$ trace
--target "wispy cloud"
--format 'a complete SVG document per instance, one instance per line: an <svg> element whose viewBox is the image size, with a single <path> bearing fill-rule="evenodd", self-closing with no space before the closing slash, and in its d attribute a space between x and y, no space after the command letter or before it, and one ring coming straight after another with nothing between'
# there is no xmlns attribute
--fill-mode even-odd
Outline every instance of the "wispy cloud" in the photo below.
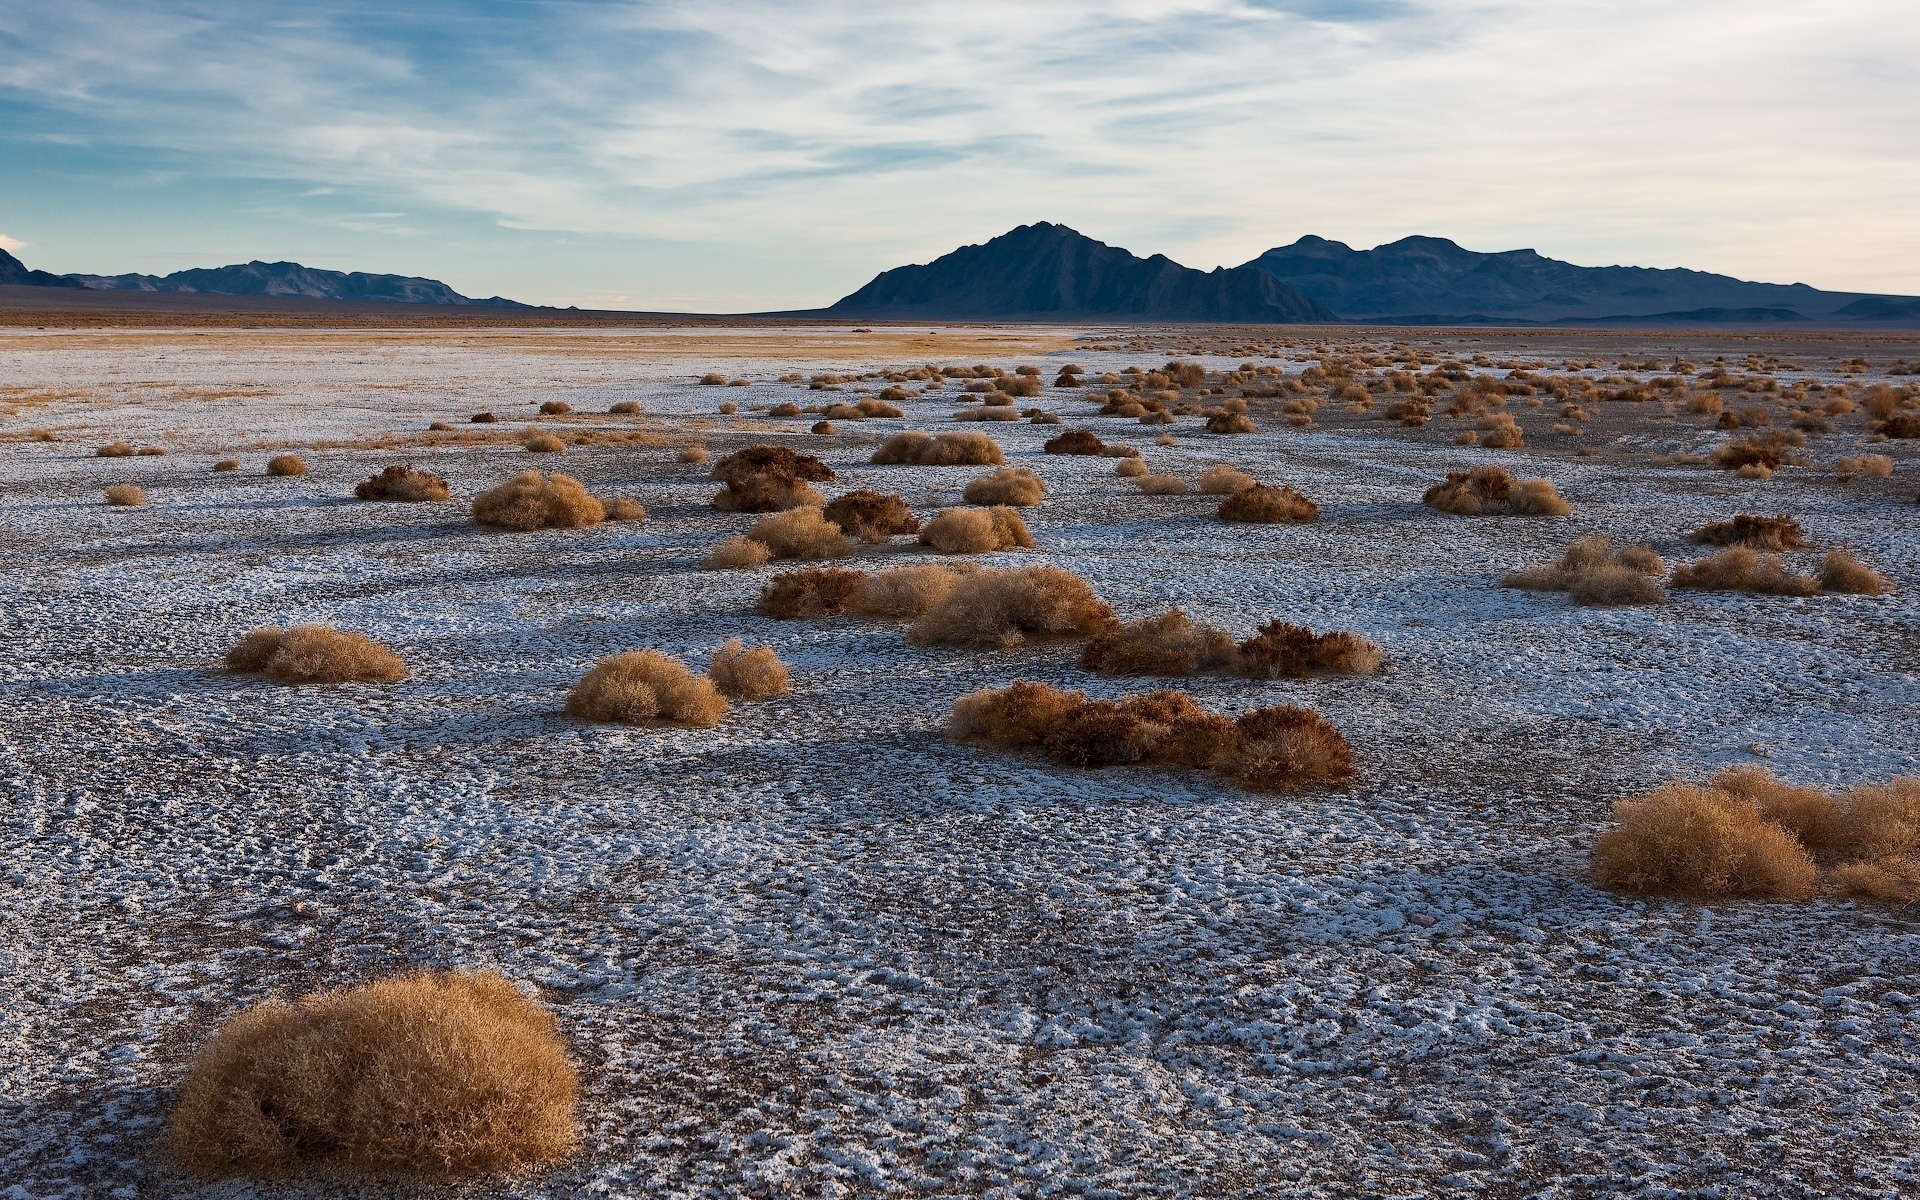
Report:
<svg viewBox="0 0 1920 1200"><path fill-rule="evenodd" d="M69 0L59 5L0 4L0 94L66 122L43 132L164 151L217 175L262 176L410 198L407 228L431 224L423 210L482 212L510 228L809 250L818 260L847 264L832 286L1039 218L1062 220L1110 240L1210 267L1312 230L1365 245L1414 232L1441 233L1486 250L1526 244L1579 260L1703 266L1757 277L1919 290L1920 80L1909 67L1920 38L1920 10L1906 2L1847 0L1816 6L1773 0L1599 0L1541 5L1510 0L1060 0L932 0L916 5L748 0L369 6L337 0L170 0L141 4Z"/></svg>
<svg viewBox="0 0 1920 1200"><path fill-rule="evenodd" d="M17 251L26 247L28 243L0 233L0 248L9 252Z"/></svg>

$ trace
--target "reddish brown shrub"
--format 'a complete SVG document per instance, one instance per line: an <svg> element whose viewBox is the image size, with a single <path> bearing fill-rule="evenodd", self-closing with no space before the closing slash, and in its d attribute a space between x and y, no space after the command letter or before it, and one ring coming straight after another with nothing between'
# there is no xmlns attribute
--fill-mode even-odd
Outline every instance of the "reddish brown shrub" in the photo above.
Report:
<svg viewBox="0 0 1920 1200"><path fill-rule="evenodd" d="M963 492L963 498L969 505L1034 506L1041 503L1046 493L1045 485L1031 470L1024 468L1002 467L993 473L970 481Z"/></svg>
<svg viewBox="0 0 1920 1200"><path fill-rule="evenodd" d="M1116 476L1126 478L1137 478L1151 474L1150 470L1143 461L1137 458L1123 458L1117 464L1114 472Z"/></svg>
<svg viewBox="0 0 1920 1200"><path fill-rule="evenodd" d="M1255 484L1229 494L1219 507L1218 515L1222 520L1241 523L1302 523L1316 520L1318 513L1317 503L1292 487L1281 485L1271 486Z"/></svg>
<svg viewBox="0 0 1920 1200"><path fill-rule="evenodd" d="M716 724L727 712L727 701L710 678L694 674L685 664L651 649L621 653L601 658L581 677L566 701L566 714L584 720L640 725L668 723L705 728Z"/></svg>
<svg viewBox="0 0 1920 1200"><path fill-rule="evenodd" d="M976 432L947 432L931 435L915 430L907 430L895 435L877 449L870 461L880 465L995 465L1004 462L1004 455L1000 447L984 434Z"/></svg>
<svg viewBox="0 0 1920 1200"><path fill-rule="evenodd" d="M266 473L270 476L289 477L307 475L308 468L304 461L293 455L281 455L270 459L266 467Z"/></svg>
<svg viewBox="0 0 1920 1200"><path fill-rule="evenodd" d="M483 411L472 415L469 419L471 423L497 423L497 416L491 412L485 412Z"/></svg>
<svg viewBox="0 0 1920 1200"><path fill-rule="evenodd" d="M1762 555L1745 545L1734 545L1696 563L1676 565L1671 576L1671 586L1684 589L1729 591L1792 596L1811 596L1819 590L1820 584L1814 577L1789 571L1778 554Z"/></svg>
<svg viewBox="0 0 1920 1200"><path fill-rule="evenodd" d="M342 631L322 623L284 628L265 626L251 631L226 654L225 663L231 671L263 674L269 680L282 685L398 682L409 677L405 662L390 649L357 632Z"/></svg>
<svg viewBox="0 0 1920 1200"><path fill-rule="evenodd" d="M565 415L572 412L572 408L566 401L550 400L539 404L539 412L543 415Z"/></svg>
<svg viewBox="0 0 1920 1200"><path fill-rule="evenodd" d="M866 576L863 572L841 568L809 568L775 575L763 588L757 607L762 614L779 619L816 619L849 611L856 606Z"/></svg>
<svg viewBox="0 0 1920 1200"><path fill-rule="evenodd" d="M1498 466L1483 465L1466 472L1450 472L1444 481L1429 488L1423 496L1423 503L1442 511L1458 515L1567 515L1572 509L1548 481L1542 478L1514 479Z"/></svg>
<svg viewBox="0 0 1920 1200"><path fill-rule="evenodd" d="M121 483L108 486L103 493L106 505L118 507L133 507L144 506L148 500L144 490L137 485L129 483Z"/></svg>
<svg viewBox="0 0 1920 1200"><path fill-rule="evenodd" d="M445 480L428 472L415 470L410 464L396 464L386 468L356 486L355 496L365 501L434 502L450 500L450 490Z"/></svg>
<svg viewBox="0 0 1920 1200"><path fill-rule="evenodd" d="M920 530L919 542L945 554L973 554L1035 547L1036 543L1017 510L1009 505L984 508L945 507Z"/></svg>
<svg viewBox="0 0 1920 1200"><path fill-rule="evenodd" d="M823 508L824 517L838 526L849 535L869 544L885 544L892 536L917 533L921 527L902 496L859 489L836 498Z"/></svg>
<svg viewBox="0 0 1920 1200"><path fill-rule="evenodd" d="M478 494L473 501L472 510L475 523L523 531L547 528L577 528L597 524L606 519L606 509L601 501L591 495L576 478L558 473L544 477L538 470L519 473L500 487Z"/></svg>
<svg viewBox="0 0 1920 1200"><path fill-rule="evenodd" d="M1177 607L1154 617L1126 625L1090 639L1079 661L1082 668L1110 675L1183 676L1226 669L1235 662L1235 644L1228 632L1205 624L1196 624Z"/></svg>
<svg viewBox="0 0 1920 1200"><path fill-rule="evenodd" d="M825 499L807 484L835 479L834 472L816 457L800 454L787 447L755 445L729 455L716 463L709 477L725 485L711 503L720 511L771 512L823 504Z"/></svg>
<svg viewBox="0 0 1920 1200"><path fill-rule="evenodd" d="M1048 454L1096 456L1101 454L1106 447L1102 440L1088 430L1075 428L1068 430L1046 441L1043 445L1043 451Z"/></svg>
<svg viewBox="0 0 1920 1200"><path fill-rule="evenodd" d="M1742 513L1727 521L1708 524L1692 534L1689 539L1695 543L1715 545L1745 545L1757 550L1780 551L1800 548L1806 544L1804 531L1795 518L1782 514L1771 518Z"/></svg>
<svg viewBox="0 0 1920 1200"><path fill-rule="evenodd" d="M1004 649L1018 645L1028 638L1083 639L1111 631L1119 625L1110 608L1100 600L1084 580L1070 572L1048 565L981 571L961 577L907 632L908 641L917 645L946 645L980 649Z"/></svg>
<svg viewBox="0 0 1920 1200"><path fill-rule="evenodd" d="M239 459L228 458L217 461L211 469L215 472L225 472L238 470L241 464Z"/></svg>
<svg viewBox="0 0 1920 1200"><path fill-rule="evenodd" d="M1896 586L1892 580L1855 558L1844 548L1835 548L1826 555L1817 575L1821 590L1829 593L1865 595L1884 595L1896 591Z"/></svg>
<svg viewBox="0 0 1920 1200"><path fill-rule="evenodd" d="M1341 784L1352 777L1355 767L1352 749L1341 734L1312 710L1287 704L1249 711L1237 718L1238 742L1219 765L1219 769L1251 789L1266 791L1291 791L1305 786Z"/></svg>
<svg viewBox="0 0 1920 1200"><path fill-rule="evenodd" d="M1730 442L1715 449L1710 456L1712 462L1723 469L1736 470L1749 466L1763 468L1770 472L1792 460L1791 448L1805 444L1805 434L1790 430L1770 430L1763 433L1756 433L1741 441Z"/></svg>
<svg viewBox="0 0 1920 1200"><path fill-rule="evenodd" d="M1257 432L1257 425L1243 413L1227 411L1215 413L1208 417L1205 426L1208 432L1225 435L1247 434Z"/></svg>
<svg viewBox="0 0 1920 1200"><path fill-rule="evenodd" d="M1357 634L1344 631L1316 634L1309 628L1275 620L1263 625L1253 636L1238 647L1233 663L1235 673L1259 679L1294 678L1320 674L1372 674L1380 665L1383 657L1377 645Z"/></svg>
<svg viewBox="0 0 1920 1200"><path fill-rule="evenodd" d="M641 412L641 407L637 401L628 400L616 402L609 407L609 413L613 415L635 415Z"/></svg>
<svg viewBox="0 0 1920 1200"><path fill-rule="evenodd" d="M728 638L711 656L708 675L724 696L738 700L762 700L785 693L790 687L790 669L770 646L747 647L740 638Z"/></svg>

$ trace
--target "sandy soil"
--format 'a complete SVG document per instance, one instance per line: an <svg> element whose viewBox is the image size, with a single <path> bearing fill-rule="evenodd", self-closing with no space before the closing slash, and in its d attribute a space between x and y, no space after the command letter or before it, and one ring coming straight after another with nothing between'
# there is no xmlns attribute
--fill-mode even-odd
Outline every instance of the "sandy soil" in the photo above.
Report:
<svg viewBox="0 0 1920 1200"><path fill-rule="evenodd" d="M901 333L751 329L618 332L10 332L0 338L0 492L9 652L0 668L0 1197L438 1195L416 1184L199 1184L169 1168L156 1140L191 1051L227 1013L267 995L353 982L403 965L497 965L555 1007L587 1076L584 1150L563 1168L476 1193L515 1196L1899 1196L1915 1189L1920 942L1909 910L1841 901L1703 906L1613 897L1587 880L1586 849L1614 800L1668 777L1751 761L1824 785L1920 772L1920 455L1913 441L1869 445L1857 414L1766 483L1670 462L1727 436L1646 405L1607 406L1576 439L1551 436L1552 412L1515 408L1532 446L1509 452L1452 445L1457 421L1412 430L1324 406L1313 427L1217 438L1181 416L1172 448L1063 388L1034 401L1186 478L1223 461L1315 496L1323 519L1298 527L1224 526L1206 496L1143 498L1102 459L1041 455L1056 426L950 424L957 386L825 439L751 408L824 399L777 377L938 361L1149 366L1198 345L1216 368L1241 361L1247 337L1176 331L940 330L938 353ZM1023 676L1115 695L1153 685L1088 677L1065 646L986 654L909 647L894 623L769 621L751 603L774 571L701 572L700 554L753 519L711 510L712 483L672 454L689 437L718 452L770 438L822 455L846 487L898 491L926 514L980 471L869 466L872 446L899 427L985 429L1052 489L1029 518L1040 550L996 558L1070 567L1130 619L1176 604L1241 636L1272 616L1367 634L1388 654L1375 678L1185 684L1217 709L1310 703L1354 742L1362 775L1348 790L1259 797L1198 773L1073 769L947 742L939 725L955 696ZM1822 546L1844 541L1903 585L1897 596L1790 599L1681 592L1659 609L1587 609L1495 582L1596 528L1689 560L1688 530L1736 511L1795 512ZM650 646L695 662L729 635L772 644L795 667L796 689L701 731L584 726L561 715L566 690L596 655ZM253 625L321 620L365 631L403 652L414 678L393 687L281 688L218 669L219 655ZM533 465L645 502L644 523L522 534L476 529L470 496ZM1575 507L1569 518L1455 518L1417 503L1445 470L1487 461L1550 476ZM451 504L356 504L353 483L402 456L451 480ZM1809 377L1920 354L1911 341L1781 345ZM587 413L538 423L603 443L530 456L510 440L550 398ZM1551 356L1668 354L1640 336L1590 334ZM464 445L424 428L495 409L501 440ZM1832 461L1867 449L1896 458L1891 479L1839 481ZM311 475L266 478L267 452L301 447ZM148 489L148 508L108 509L100 490L126 480ZM1688 355L1741 361L1753 344L1694 337ZM122 437L165 456L100 460L92 446ZM1322 341L1297 341L1274 360L1296 373ZM708 370L752 380L734 389L693 385ZM1477 333L1465 353L1526 353ZM918 553L904 540L853 565Z"/></svg>

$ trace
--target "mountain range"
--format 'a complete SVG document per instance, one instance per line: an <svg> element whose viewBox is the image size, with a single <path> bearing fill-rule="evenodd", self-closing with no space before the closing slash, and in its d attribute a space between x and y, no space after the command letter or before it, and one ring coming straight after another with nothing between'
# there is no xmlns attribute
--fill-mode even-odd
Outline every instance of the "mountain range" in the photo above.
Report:
<svg viewBox="0 0 1920 1200"><path fill-rule="evenodd" d="M77 274L56 275L26 268L17 258L0 249L0 284L124 291L265 296L348 301L373 301L475 306L522 307L518 302L496 296L483 299L468 298L440 281L427 278L318 269L291 262L251 262L220 267L183 270L162 276L133 273L109 276Z"/></svg>

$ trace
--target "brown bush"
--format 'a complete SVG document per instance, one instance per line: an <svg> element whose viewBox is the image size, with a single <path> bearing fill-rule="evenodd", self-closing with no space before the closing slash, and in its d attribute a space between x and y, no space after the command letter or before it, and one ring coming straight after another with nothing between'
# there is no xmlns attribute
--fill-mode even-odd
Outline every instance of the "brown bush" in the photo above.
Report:
<svg viewBox="0 0 1920 1200"><path fill-rule="evenodd" d="M958 421L1011 422L1020 420L1022 415L1010 407L991 406L959 410L952 415L952 419ZM988 396L989 403L994 402L994 396Z"/></svg>
<svg viewBox="0 0 1920 1200"><path fill-rule="evenodd" d="M1672 570L1671 583L1673 587L1700 590L1712 590L1795 596L1811 596L1819 590L1820 584L1813 576L1789 572L1778 554L1761 555L1748 546L1734 545L1695 563L1678 565Z"/></svg>
<svg viewBox="0 0 1920 1200"><path fill-rule="evenodd" d="M1159 496L1168 495L1185 495L1189 489L1187 483L1175 475L1147 474L1135 478L1134 482L1143 494Z"/></svg>
<svg viewBox="0 0 1920 1200"><path fill-rule="evenodd" d="M1143 461L1137 458L1123 458L1117 463L1114 474L1119 477L1128 478L1136 478L1150 475L1150 470Z"/></svg>
<svg viewBox="0 0 1920 1200"><path fill-rule="evenodd" d="M641 412L641 407L637 401L628 400L616 402L610 406L608 411L612 415L635 415Z"/></svg>
<svg viewBox="0 0 1920 1200"><path fill-rule="evenodd" d="M281 455L270 459L266 466L266 473L270 476L287 477L302 476L308 473L308 467L299 457L292 455Z"/></svg>
<svg viewBox="0 0 1920 1200"><path fill-rule="evenodd" d="M949 714L948 733L958 740L978 741L1009 750L1037 746L1058 762L1087 767L1144 763L1205 768L1219 766L1240 748L1240 728L1234 721L1207 711L1185 693L1163 690L1114 701L1089 701L1083 693L1018 680L1006 688L980 690L958 700Z"/></svg>
<svg viewBox="0 0 1920 1200"><path fill-rule="evenodd" d="M1911 439L1920 438L1920 413L1909 411L1899 411L1884 419L1873 423L1870 427L1873 431L1889 439Z"/></svg>
<svg viewBox="0 0 1920 1200"><path fill-rule="evenodd" d="M394 464L356 485L355 496L362 501L428 502L446 501L450 499L450 490L445 480L428 472L415 470L410 464Z"/></svg>
<svg viewBox="0 0 1920 1200"><path fill-rule="evenodd" d="M134 455L134 449L132 445L123 441L119 441L99 446L95 452L96 457L125 457Z"/></svg>
<svg viewBox="0 0 1920 1200"><path fill-rule="evenodd" d="M816 457L800 454L787 447L755 445L729 455L716 463L709 477L725 485L712 502L713 507L722 511L771 512L824 503L824 498L807 484L835 479L834 472Z"/></svg>
<svg viewBox="0 0 1920 1200"><path fill-rule="evenodd" d="M959 698L951 708L947 723L948 735L958 741L981 741L1001 749L1014 749L1039 745L1069 713L1088 702L1084 692L1060 690L1043 683L1019 680L1006 687L981 689Z"/></svg>
<svg viewBox="0 0 1920 1200"><path fill-rule="evenodd" d="M1818 583L1822 591L1839 594L1884 595L1897 590L1893 581L1855 558L1844 548L1833 548L1825 557L1817 574Z"/></svg>
<svg viewBox="0 0 1920 1200"><path fill-rule="evenodd" d="M1514 479L1498 466L1483 465L1466 472L1450 472L1444 481L1429 488L1423 496L1423 503L1442 511L1458 515L1567 515L1572 509L1548 481L1542 478Z"/></svg>
<svg viewBox="0 0 1920 1200"><path fill-rule="evenodd" d="M1043 451L1048 454L1096 456L1101 454L1105 447L1101 439L1088 430L1075 428L1068 430L1046 441L1043 445Z"/></svg>
<svg viewBox="0 0 1920 1200"><path fill-rule="evenodd" d="M296 1172L370 1175L468 1176L505 1174L558 1161L575 1149L578 1078L552 1015L494 971L403 974L347 990L309 994L291 1004L272 998L231 1017L194 1057L168 1128L170 1150L182 1164L199 1175L280 1177Z"/></svg>
<svg viewBox="0 0 1920 1200"><path fill-rule="evenodd" d="M1183 676L1230 668L1235 662L1235 642L1226 631L1203 623L1198 625L1177 608L1150 618L1129 624L1091 639L1084 649L1080 661L1081 668L1109 675Z"/></svg>
<svg viewBox="0 0 1920 1200"><path fill-rule="evenodd" d="M615 497L603 501L607 516L607 520L615 522L630 522L642 520L646 517L646 508L638 501L629 497Z"/></svg>
<svg viewBox="0 0 1920 1200"><path fill-rule="evenodd" d="M1662 894L1704 898L1739 896L1769 899L1797 899L1812 896L1818 870L1809 854L1785 827L1764 817L1754 806L1726 791L1674 781L1636 799L1616 802L1613 825L1597 838L1592 852L1593 874L1602 887L1631 894Z"/></svg>
<svg viewBox="0 0 1920 1200"><path fill-rule="evenodd" d="M110 506L131 507L145 506L148 496L140 486L129 483L121 483L106 487L104 494L105 503Z"/></svg>
<svg viewBox="0 0 1920 1200"><path fill-rule="evenodd" d="M823 517L837 525L847 534L869 544L885 544L892 536L917 533L921 527L902 496L859 489L836 498L823 508Z"/></svg>
<svg viewBox="0 0 1920 1200"><path fill-rule="evenodd" d="M963 498L968 504L983 505L1034 506L1041 503L1046 493L1045 484L1029 468L1001 467L993 473L970 481L963 492Z"/></svg>
<svg viewBox="0 0 1920 1200"><path fill-rule="evenodd" d="M701 385L712 386L724 386L729 382L726 375L719 373L706 373L698 381Z"/></svg>
<svg viewBox="0 0 1920 1200"><path fill-rule="evenodd" d="M1206 494L1229 496L1256 486L1256 482L1252 476L1233 467L1222 464L1214 464L1203 469L1199 477L1199 490Z"/></svg>
<svg viewBox="0 0 1920 1200"><path fill-rule="evenodd" d="M1205 426L1208 432L1225 435L1234 435L1254 433L1258 428L1252 420L1243 413L1222 411L1215 413L1208 417Z"/></svg>
<svg viewBox="0 0 1920 1200"><path fill-rule="evenodd" d="M727 713L727 701L711 679L693 673L686 665L653 649L619 653L598 659L573 688L564 707L567 714L582 720L638 725L670 723L692 727L710 727Z"/></svg>
<svg viewBox="0 0 1920 1200"><path fill-rule="evenodd" d="M709 460L709 454L705 447L700 445L688 445L680 448L677 452L676 457L679 462L691 464L704 464Z"/></svg>
<svg viewBox="0 0 1920 1200"><path fill-rule="evenodd" d="M748 648L740 638L729 638L712 654L707 675L725 696L738 700L762 700L785 693L790 687L790 669L770 646L761 645Z"/></svg>
<svg viewBox="0 0 1920 1200"><path fill-rule="evenodd" d="M1295 678L1321 674L1369 675L1378 669L1383 658L1378 646L1358 634L1344 631L1316 634L1309 628L1271 620L1238 647L1233 665L1236 674L1259 679Z"/></svg>
<svg viewBox="0 0 1920 1200"><path fill-rule="evenodd" d="M1743 545L1762 551L1780 551L1802 548L1806 543L1804 531L1795 518L1784 514L1768 517L1741 513L1726 521L1708 524L1690 535L1690 540L1699 544L1722 545Z"/></svg>
<svg viewBox="0 0 1920 1200"><path fill-rule="evenodd" d="M578 479L559 473L544 477L539 471L526 471L515 476L500 487L477 494L472 505L473 519L480 524L523 531L547 528L577 528L597 524L605 520L607 515L604 504L589 493Z"/></svg>
<svg viewBox="0 0 1920 1200"><path fill-rule="evenodd" d="M947 466L960 465L996 465L1005 461L1000 447L984 434L976 432L945 432L931 436L920 431L908 430L895 435L877 449L870 461L876 464Z"/></svg>
<svg viewBox="0 0 1920 1200"><path fill-rule="evenodd" d="M357 632L342 631L324 623L283 628L266 626L249 631L226 655L224 664L235 672L258 673L279 684L393 683L409 678L405 662L392 650Z"/></svg>
<svg viewBox="0 0 1920 1200"><path fill-rule="evenodd" d="M853 547L839 525L825 518L820 508L802 506L764 517L753 525L744 536L765 546L774 559L819 559L845 556L853 552Z"/></svg>
<svg viewBox="0 0 1920 1200"><path fill-rule="evenodd" d="M866 419L866 414L856 405L843 402L838 402L828 405L821 411L820 416L830 420L852 420L856 421Z"/></svg>
<svg viewBox="0 0 1920 1200"><path fill-rule="evenodd" d="M1638 545L1615 547L1605 534L1593 534L1575 540L1565 550L1559 562L1511 571L1500 580L1501 587L1543 591L1567 591L1572 604L1598 606L1666 603L1667 595L1652 577L1664 574L1665 564L1649 547Z"/></svg>
<svg viewBox="0 0 1920 1200"><path fill-rule="evenodd" d="M1790 430L1770 430L1764 433L1756 433L1741 441L1730 442L1715 449L1710 455L1710 462L1724 470L1736 470L1749 466L1763 468L1770 472L1792 460L1791 448L1805 444L1805 434Z"/></svg>
<svg viewBox="0 0 1920 1200"><path fill-rule="evenodd" d="M558 437L541 429L531 428L520 433L519 440L524 450L535 453L560 453L565 451L565 443Z"/></svg>
<svg viewBox="0 0 1920 1200"><path fill-rule="evenodd" d="M1487 448L1503 449L1518 448L1524 445L1524 435L1515 418L1510 414L1502 412L1487 415L1479 420L1480 443Z"/></svg>
<svg viewBox="0 0 1920 1200"><path fill-rule="evenodd" d="M945 566L931 563L909 565L876 572L866 576L861 582L854 609L864 615L889 618L919 618L940 601L963 576L959 572Z"/></svg>
<svg viewBox="0 0 1920 1200"><path fill-rule="evenodd" d="M974 554L1035 547L1035 542L1016 508L1009 506L994 506L986 508L951 507L942 509L920 532L919 542L945 554Z"/></svg>
<svg viewBox="0 0 1920 1200"><path fill-rule="evenodd" d="M804 414L802 408L797 404L790 402L783 402L772 407L768 412L769 417L782 418L798 417Z"/></svg>
<svg viewBox="0 0 1920 1200"><path fill-rule="evenodd" d="M917 645L946 645L980 649L1005 649L1018 645L1028 638L1083 639L1111 631L1119 625L1111 610L1079 576L1058 567L1039 565L1030 567L984 570L961 577L907 632L908 641Z"/></svg>
<svg viewBox="0 0 1920 1200"><path fill-rule="evenodd" d="M1858 457L1840 459L1836 465L1841 472L1868 478L1888 478L1893 472L1893 461L1890 456L1875 454L1865 454Z"/></svg>
<svg viewBox="0 0 1920 1200"><path fill-rule="evenodd" d="M215 472L225 472L238 470L241 464L239 459L228 458L217 461L211 469Z"/></svg>
<svg viewBox="0 0 1920 1200"><path fill-rule="evenodd" d="M1221 771L1251 789L1266 791L1290 791L1307 786L1342 783L1351 778L1355 767L1352 749L1341 734L1312 710L1296 706L1282 705L1248 711L1235 720L1238 734L1235 745L1217 766Z"/></svg>
<svg viewBox="0 0 1920 1200"><path fill-rule="evenodd" d="M571 405L564 401L550 400L539 404L539 412L543 415L565 415L572 412Z"/></svg>
<svg viewBox="0 0 1920 1200"><path fill-rule="evenodd" d="M863 572L841 568L809 568L777 574L763 588L756 607L762 614L779 619L816 619L852 610L859 599L865 576Z"/></svg>
<svg viewBox="0 0 1920 1200"><path fill-rule="evenodd" d="M771 560L772 554L765 545L742 536L736 536L725 539L711 547L702 560L702 567L709 569L748 569L760 566Z"/></svg>
<svg viewBox="0 0 1920 1200"><path fill-rule="evenodd" d="M904 412L893 404L869 398L863 398L858 401L856 406L864 418L899 418L904 416ZM900 391L896 388L891 388L886 391ZM883 390L882 396L887 395Z"/></svg>
<svg viewBox="0 0 1920 1200"><path fill-rule="evenodd" d="M1302 493L1287 485L1270 486L1255 484L1229 494L1219 506L1218 515L1222 520L1240 523L1303 523L1317 520L1318 505Z"/></svg>
<svg viewBox="0 0 1920 1200"><path fill-rule="evenodd" d="M1897 855L1910 855L1920 848L1920 777L1897 777L1887 784L1855 786L1846 793L1843 816L1845 829L1844 852L1855 859L1882 859Z"/></svg>
<svg viewBox="0 0 1920 1200"><path fill-rule="evenodd" d="M716 410L720 415L732 416L739 411L737 404L729 401L719 404ZM747 381L743 380L730 381L728 386L748 386Z"/></svg>
<svg viewBox="0 0 1920 1200"><path fill-rule="evenodd" d="M1111 443L1103 446L1100 452L1101 457L1118 458L1140 458L1140 451L1135 447Z"/></svg>
<svg viewBox="0 0 1920 1200"><path fill-rule="evenodd" d="M498 419L492 412L483 411L473 414L469 419L471 423L496 423Z"/></svg>
<svg viewBox="0 0 1920 1200"><path fill-rule="evenodd" d="M137 456L163 456L167 453L163 447L151 446L141 447L136 453Z"/></svg>

